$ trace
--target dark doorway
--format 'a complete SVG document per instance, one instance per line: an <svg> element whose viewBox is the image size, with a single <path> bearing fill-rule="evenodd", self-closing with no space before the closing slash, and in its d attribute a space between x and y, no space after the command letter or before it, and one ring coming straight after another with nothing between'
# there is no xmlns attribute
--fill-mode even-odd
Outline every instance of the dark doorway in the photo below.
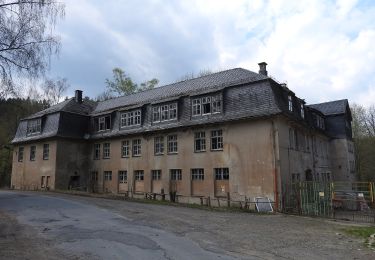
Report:
<svg viewBox="0 0 375 260"><path fill-rule="evenodd" d="M313 181L313 177L312 172L310 169L307 169L305 172L305 180L308 181Z"/></svg>
<svg viewBox="0 0 375 260"><path fill-rule="evenodd" d="M80 187L80 176L74 175L76 176L70 176L70 178L68 188L71 189L76 189Z"/></svg>

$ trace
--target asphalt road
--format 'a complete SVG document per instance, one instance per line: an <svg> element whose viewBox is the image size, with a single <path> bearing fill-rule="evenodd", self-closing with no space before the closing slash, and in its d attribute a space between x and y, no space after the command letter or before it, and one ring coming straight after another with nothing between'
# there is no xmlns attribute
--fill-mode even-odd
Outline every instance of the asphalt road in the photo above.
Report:
<svg viewBox="0 0 375 260"><path fill-rule="evenodd" d="M0 191L0 259L160 259L375 259L375 252L363 247L363 242L343 235L341 230L344 226L324 220L278 215L267 216L245 213L214 212L196 209L138 203L49 193L31 192Z"/></svg>

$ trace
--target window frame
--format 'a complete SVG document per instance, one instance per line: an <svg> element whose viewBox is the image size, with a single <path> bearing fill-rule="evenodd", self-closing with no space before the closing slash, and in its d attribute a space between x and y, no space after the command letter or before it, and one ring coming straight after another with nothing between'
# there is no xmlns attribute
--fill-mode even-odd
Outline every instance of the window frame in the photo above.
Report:
<svg viewBox="0 0 375 260"><path fill-rule="evenodd" d="M134 180L137 181L144 181L144 171L142 170L134 170Z"/></svg>
<svg viewBox="0 0 375 260"><path fill-rule="evenodd" d="M214 168L214 172L215 180L224 181L229 180L230 176L229 169L228 167L223 167L221 168Z"/></svg>
<svg viewBox="0 0 375 260"><path fill-rule="evenodd" d="M123 140L121 143L121 157L124 158L129 158L130 156L130 140Z"/></svg>
<svg viewBox="0 0 375 260"><path fill-rule="evenodd" d="M97 120L96 128L96 132L102 132L111 130L111 122L112 120L111 115L103 115L105 116L100 116L95 118L94 121Z"/></svg>
<svg viewBox="0 0 375 260"><path fill-rule="evenodd" d="M178 152L178 138L177 134L173 134L171 135L167 135L167 153L170 154L177 154Z"/></svg>
<svg viewBox="0 0 375 260"><path fill-rule="evenodd" d="M27 125L26 134L27 136L40 134L42 129L41 128L41 118L37 118L35 119L31 119L27 121Z"/></svg>
<svg viewBox="0 0 375 260"><path fill-rule="evenodd" d="M164 153L164 137L162 136L157 136L155 137L154 138L154 155L163 155Z"/></svg>
<svg viewBox="0 0 375 260"><path fill-rule="evenodd" d="M104 181L112 181L112 171L104 171L103 175L104 179Z"/></svg>
<svg viewBox="0 0 375 260"><path fill-rule="evenodd" d="M93 160L100 160L101 150L101 144L99 143L95 143L94 145L94 149Z"/></svg>
<svg viewBox="0 0 375 260"><path fill-rule="evenodd" d="M119 170L118 173L118 183L121 184L127 183L128 179L127 171L125 170Z"/></svg>
<svg viewBox="0 0 375 260"><path fill-rule="evenodd" d="M49 160L49 154L50 150L49 148L49 144L43 144L43 160Z"/></svg>
<svg viewBox="0 0 375 260"><path fill-rule="evenodd" d="M110 143L106 142L108 143L103 143L103 159L110 159Z"/></svg>
<svg viewBox="0 0 375 260"><path fill-rule="evenodd" d="M170 180L175 181L182 181L182 169L170 169Z"/></svg>
<svg viewBox="0 0 375 260"><path fill-rule="evenodd" d="M223 133L222 129L218 129L216 130L212 130L211 133L211 146L210 144L211 151L223 151L224 146L223 139ZM214 144L218 145L217 146L217 148L213 148Z"/></svg>
<svg viewBox="0 0 375 260"><path fill-rule="evenodd" d="M205 176L204 172L204 168L192 168L191 171L191 180L194 181L204 181L205 177L204 179Z"/></svg>
<svg viewBox="0 0 375 260"><path fill-rule="evenodd" d="M133 139L132 142L132 157L140 157L141 155L141 147L142 143L140 138L136 139Z"/></svg>
<svg viewBox="0 0 375 260"><path fill-rule="evenodd" d="M36 145L32 145L31 147L30 145L30 161L35 161L36 159Z"/></svg>
<svg viewBox="0 0 375 260"><path fill-rule="evenodd" d="M293 112L293 100L292 95L288 95L288 110L291 112Z"/></svg>
<svg viewBox="0 0 375 260"><path fill-rule="evenodd" d="M142 116L141 109L135 109L133 110L120 112L120 129L137 126L141 126L142 122Z"/></svg>
<svg viewBox="0 0 375 260"><path fill-rule="evenodd" d="M18 162L23 162L24 156L24 146L19 146L18 149L18 157L17 155Z"/></svg>
<svg viewBox="0 0 375 260"><path fill-rule="evenodd" d="M161 179L162 174L162 170L158 169L154 170L151 170L151 177L153 181L160 181Z"/></svg>
<svg viewBox="0 0 375 260"><path fill-rule="evenodd" d="M205 131L197 131L199 132L194 132L194 152L205 152L206 150L206 142ZM200 149L197 149L198 145L199 142Z"/></svg>

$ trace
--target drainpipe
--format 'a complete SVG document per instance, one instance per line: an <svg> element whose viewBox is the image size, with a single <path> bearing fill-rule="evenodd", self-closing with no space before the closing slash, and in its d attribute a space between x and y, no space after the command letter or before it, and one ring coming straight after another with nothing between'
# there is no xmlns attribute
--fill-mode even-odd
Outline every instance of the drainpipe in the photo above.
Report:
<svg viewBox="0 0 375 260"><path fill-rule="evenodd" d="M278 154L276 150L277 149L276 144L276 131L275 127L274 120L271 121L272 125L272 133L273 151L273 155L274 181L274 192L275 210L276 212L279 208L279 197L278 190L279 180L278 176L277 163L279 161Z"/></svg>

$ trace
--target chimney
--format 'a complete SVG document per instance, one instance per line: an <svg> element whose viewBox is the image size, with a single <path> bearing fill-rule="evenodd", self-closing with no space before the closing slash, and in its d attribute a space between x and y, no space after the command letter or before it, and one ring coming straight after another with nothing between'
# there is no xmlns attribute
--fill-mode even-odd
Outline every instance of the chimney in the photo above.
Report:
<svg viewBox="0 0 375 260"><path fill-rule="evenodd" d="M80 90L75 90L75 101L80 104L82 103L82 91Z"/></svg>
<svg viewBox="0 0 375 260"><path fill-rule="evenodd" d="M260 62L262 63L258 63L259 67L259 74L266 76L268 76L268 73L266 69L267 63L265 62Z"/></svg>

